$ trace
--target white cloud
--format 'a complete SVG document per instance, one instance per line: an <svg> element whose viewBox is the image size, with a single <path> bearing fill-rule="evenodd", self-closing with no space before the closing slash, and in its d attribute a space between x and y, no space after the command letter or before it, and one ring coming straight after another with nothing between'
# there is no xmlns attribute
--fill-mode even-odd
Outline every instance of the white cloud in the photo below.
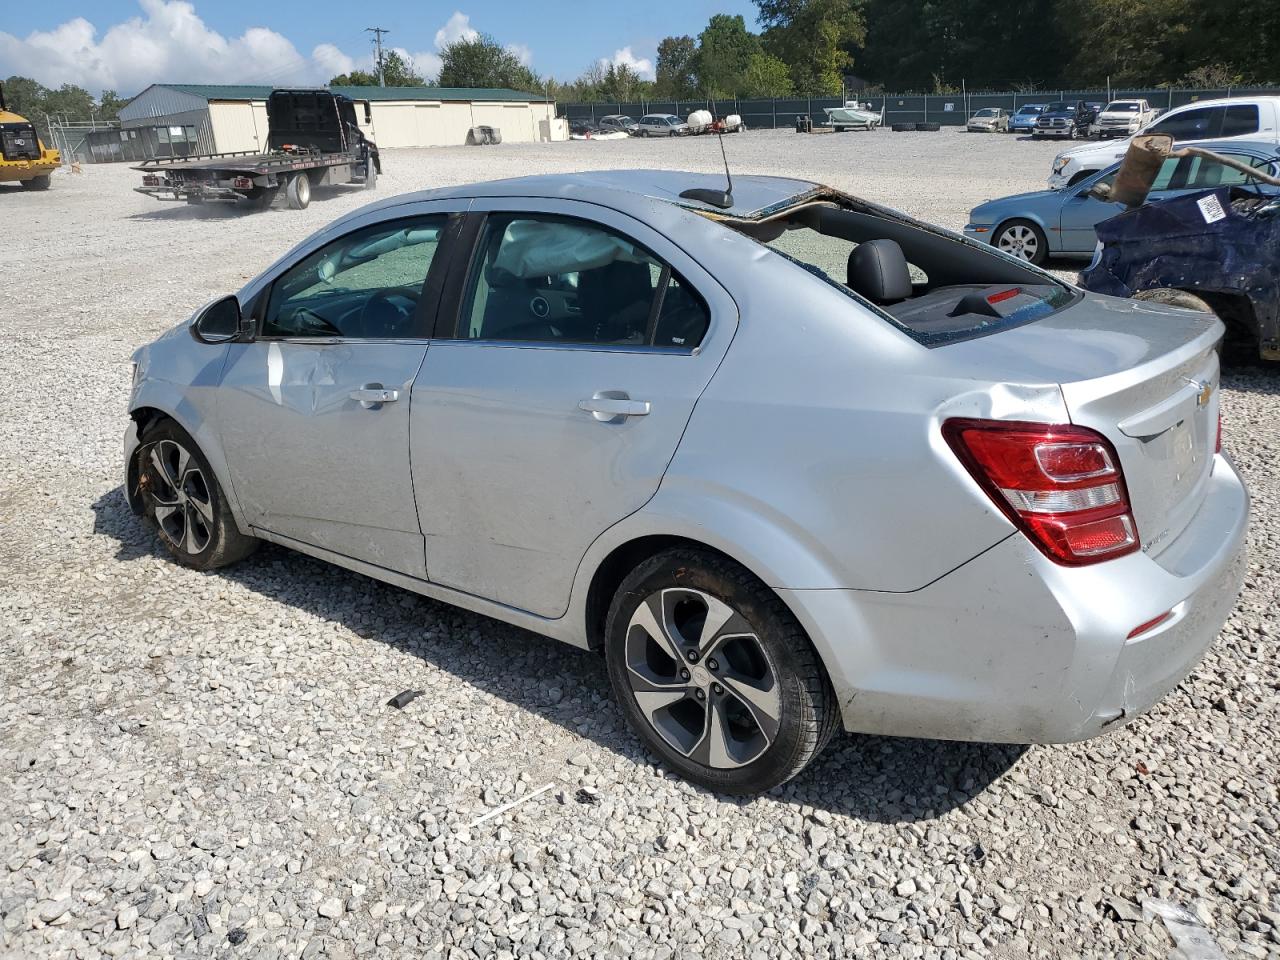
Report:
<svg viewBox="0 0 1280 960"><path fill-rule="evenodd" d="M469 16L459 11L455 11L446 23L435 33L435 42L437 49L441 49L459 40L475 40L480 33L470 26Z"/></svg>
<svg viewBox="0 0 1280 960"><path fill-rule="evenodd" d="M125 96L136 94L152 83L215 83L324 84L333 76L357 69L374 70L374 54L368 46L353 56L332 42L319 43L305 56L284 35L263 27L248 27L239 37L227 37L208 27L189 0L138 0L140 15L108 27L103 34L85 17L77 17L47 31L34 31L23 39L0 30L0 75L25 75L53 88L70 82L96 93L110 88ZM466 14L456 10L434 36L436 49L413 52L396 47L429 82L438 75L441 64L439 50L452 41L479 37ZM528 65L532 54L525 44L511 43L506 47Z"/></svg>
<svg viewBox="0 0 1280 960"><path fill-rule="evenodd" d="M606 68L610 65L619 66L627 66L636 72L642 79L652 80L656 77L652 60L648 58L637 57L629 45L620 49L616 50L612 58L606 57L600 59L601 66Z"/></svg>
<svg viewBox="0 0 1280 960"><path fill-rule="evenodd" d="M505 47L506 51L512 54L525 66L529 66L532 61L532 51L527 45L519 43L508 43Z"/></svg>

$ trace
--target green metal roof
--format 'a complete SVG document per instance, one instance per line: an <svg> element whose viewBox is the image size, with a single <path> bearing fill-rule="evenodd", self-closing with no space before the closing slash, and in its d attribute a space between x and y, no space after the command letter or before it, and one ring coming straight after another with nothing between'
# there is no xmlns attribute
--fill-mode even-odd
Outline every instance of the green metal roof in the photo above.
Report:
<svg viewBox="0 0 1280 960"><path fill-rule="evenodd" d="M363 86L337 86L328 89L353 99L386 101L409 100L440 101L501 101L544 102L546 96L501 88L454 88L419 86L391 87ZM265 100L276 87L269 85L238 84L156 84L162 87L210 100Z"/></svg>

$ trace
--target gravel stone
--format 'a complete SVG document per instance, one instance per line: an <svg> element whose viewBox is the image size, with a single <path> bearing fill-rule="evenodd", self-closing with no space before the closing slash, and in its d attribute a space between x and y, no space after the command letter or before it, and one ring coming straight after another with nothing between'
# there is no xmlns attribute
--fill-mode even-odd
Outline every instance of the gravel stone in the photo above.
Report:
<svg viewBox="0 0 1280 960"><path fill-rule="evenodd" d="M661 768L624 727L600 658L272 546L232 569L205 575L173 564L122 498L120 452L132 349L171 328L206 300L236 289L306 235L371 199L363 190L320 187L307 211L161 204L131 191L141 175L120 163L57 174L48 193L0 185L0 206L21 232L0 238L3 411L0 429L0 955L36 960L70 957L569 957L940 957L1163 957L1174 948L1165 930L1133 913L1151 897L1187 906L1228 956L1280 958L1280 650L1280 367L1228 367L1221 382L1225 445L1250 483L1254 509L1244 595L1202 664L1149 714L1093 742L1036 748L839 735L804 775L765 796L743 801L696 790ZM801 135L754 131L724 140L733 171L814 178L958 230L982 199L1042 187L1059 144L958 133ZM592 168L722 169L713 138L387 150L375 197L484 178ZM550 782L556 787L472 828L477 818ZM424 693L403 711L385 705L406 688ZM1050 263L1068 278L1079 264Z"/></svg>

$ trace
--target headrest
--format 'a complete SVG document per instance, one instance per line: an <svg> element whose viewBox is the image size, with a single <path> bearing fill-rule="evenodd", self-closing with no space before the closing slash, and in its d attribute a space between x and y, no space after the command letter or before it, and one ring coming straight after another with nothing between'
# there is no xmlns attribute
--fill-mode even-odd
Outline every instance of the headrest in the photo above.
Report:
<svg viewBox="0 0 1280 960"><path fill-rule="evenodd" d="M857 293L877 304L886 304L906 299L911 296L912 287L909 269L904 253L897 242L889 239L876 239L860 243L849 256L847 268L847 285Z"/></svg>

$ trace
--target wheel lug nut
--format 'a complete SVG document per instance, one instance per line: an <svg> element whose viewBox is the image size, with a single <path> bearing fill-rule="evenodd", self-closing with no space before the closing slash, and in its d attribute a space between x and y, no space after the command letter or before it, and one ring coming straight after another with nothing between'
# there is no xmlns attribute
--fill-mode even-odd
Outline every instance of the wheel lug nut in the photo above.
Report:
<svg viewBox="0 0 1280 960"><path fill-rule="evenodd" d="M680 669L680 675L682 679L686 680L690 679L690 672L686 669Z"/></svg>
<svg viewBox="0 0 1280 960"><path fill-rule="evenodd" d="M698 650L694 649L689 649L686 653L688 661L695 664L699 658Z"/></svg>
<svg viewBox="0 0 1280 960"><path fill-rule="evenodd" d="M712 684L712 688L715 694L719 695L723 694L723 689L720 684Z"/></svg>
<svg viewBox="0 0 1280 960"><path fill-rule="evenodd" d="M706 697L706 693L701 689L696 690L696 698L699 700L704 700Z"/></svg>
<svg viewBox="0 0 1280 960"><path fill-rule="evenodd" d="M712 658L707 661L708 668L714 671L718 669L719 665L716 659Z"/></svg>

